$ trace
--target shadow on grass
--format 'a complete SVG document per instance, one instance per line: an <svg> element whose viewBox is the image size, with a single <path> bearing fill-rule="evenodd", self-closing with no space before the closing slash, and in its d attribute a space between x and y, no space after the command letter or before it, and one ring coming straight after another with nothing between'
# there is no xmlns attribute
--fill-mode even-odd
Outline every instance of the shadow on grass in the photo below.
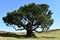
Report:
<svg viewBox="0 0 60 40"><path fill-rule="evenodd" d="M53 37L41 36L43 38L59 38L57 37Z"/></svg>
<svg viewBox="0 0 60 40"><path fill-rule="evenodd" d="M18 35L15 33L2 33L1 35L0 33L0 37L9 37L20 38L32 38L30 37L25 36L27 35ZM37 38L38 37L31 37L33 38Z"/></svg>

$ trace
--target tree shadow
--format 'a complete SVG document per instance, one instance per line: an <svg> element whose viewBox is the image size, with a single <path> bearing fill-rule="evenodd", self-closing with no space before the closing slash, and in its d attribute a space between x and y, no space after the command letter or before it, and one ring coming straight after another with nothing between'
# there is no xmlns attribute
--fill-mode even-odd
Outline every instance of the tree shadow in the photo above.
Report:
<svg viewBox="0 0 60 40"><path fill-rule="evenodd" d="M53 37L41 36L41 38L59 38L57 37Z"/></svg>
<svg viewBox="0 0 60 40"><path fill-rule="evenodd" d="M38 38L36 37L28 37L25 35L19 35L15 33L2 33L1 35L0 33L0 37L9 37L20 38Z"/></svg>

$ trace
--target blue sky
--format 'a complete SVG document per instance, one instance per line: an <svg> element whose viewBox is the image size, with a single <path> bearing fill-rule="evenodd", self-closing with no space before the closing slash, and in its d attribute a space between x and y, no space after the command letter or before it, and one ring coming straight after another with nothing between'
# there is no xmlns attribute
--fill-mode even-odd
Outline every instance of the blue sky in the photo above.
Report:
<svg viewBox="0 0 60 40"><path fill-rule="evenodd" d="M14 11L12 10L17 10L19 7L24 5L27 4L31 3L42 4L42 3L47 4L51 7L48 8L53 12L52 18L54 19L54 23L53 24L50 28L51 29L59 29L60 27L60 0L0 0L0 30L14 32L12 31L16 31L11 27L9 27L5 25L2 19L2 17L6 16L6 13L9 12Z"/></svg>

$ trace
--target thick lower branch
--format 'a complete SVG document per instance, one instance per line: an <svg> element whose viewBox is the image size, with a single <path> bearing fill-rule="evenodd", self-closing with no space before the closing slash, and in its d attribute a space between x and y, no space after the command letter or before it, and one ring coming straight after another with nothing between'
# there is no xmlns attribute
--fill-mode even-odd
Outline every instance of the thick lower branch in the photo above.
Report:
<svg viewBox="0 0 60 40"><path fill-rule="evenodd" d="M39 26L40 25L36 25L38 26L31 30L34 31L39 27Z"/></svg>

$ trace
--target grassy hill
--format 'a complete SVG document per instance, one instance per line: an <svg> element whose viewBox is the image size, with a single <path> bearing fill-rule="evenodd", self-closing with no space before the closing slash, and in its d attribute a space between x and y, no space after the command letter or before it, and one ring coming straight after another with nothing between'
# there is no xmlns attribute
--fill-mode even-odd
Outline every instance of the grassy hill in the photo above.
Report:
<svg viewBox="0 0 60 40"><path fill-rule="evenodd" d="M23 36L27 33L20 32L22 33L16 32L18 33L8 33L10 32L6 33L0 34L0 40L60 40L60 29L55 29L57 30L53 30L46 32L40 33L36 33L34 34L38 37L36 38L25 38L25 36Z"/></svg>

